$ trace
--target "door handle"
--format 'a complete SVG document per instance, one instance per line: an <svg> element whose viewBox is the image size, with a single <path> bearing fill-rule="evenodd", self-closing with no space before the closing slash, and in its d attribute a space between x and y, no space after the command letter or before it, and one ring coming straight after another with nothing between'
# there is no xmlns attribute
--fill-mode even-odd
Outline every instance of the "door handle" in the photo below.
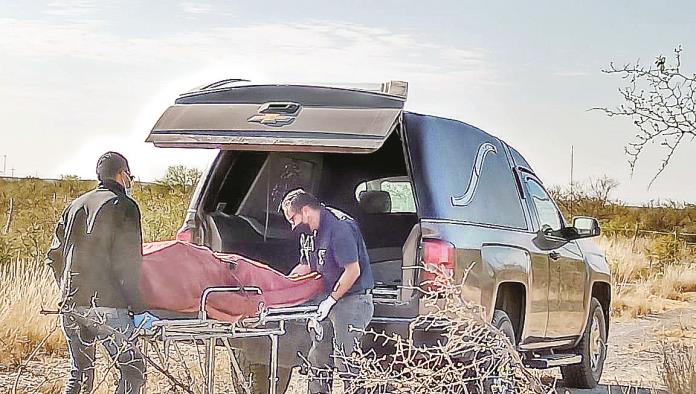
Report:
<svg viewBox="0 0 696 394"><path fill-rule="evenodd" d="M556 251L551 251L553 252L549 253L549 257L553 260L557 260L562 256Z"/></svg>

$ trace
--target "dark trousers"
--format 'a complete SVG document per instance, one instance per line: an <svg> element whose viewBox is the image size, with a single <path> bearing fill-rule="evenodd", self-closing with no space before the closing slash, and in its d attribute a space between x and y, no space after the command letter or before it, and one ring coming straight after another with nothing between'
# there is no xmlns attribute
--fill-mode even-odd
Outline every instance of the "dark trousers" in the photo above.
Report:
<svg viewBox="0 0 696 394"><path fill-rule="evenodd" d="M332 383L332 377L334 366L342 376L349 378L352 371L345 361L345 357L349 357L351 353L357 349L358 343L363 334L350 329L351 326L359 330L364 330L371 320L374 312L374 306L371 294L356 294L345 296L338 301L331 310L327 319L322 322L324 336L320 342L312 334L312 346L308 355L308 360L313 368L320 369L322 373L313 372L314 377L309 383L309 393L329 393Z"/></svg>
<svg viewBox="0 0 696 394"><path fill-rule="evenodd" d="M61 315L62 327L67 340L70 356L71 365L70 374L64 393L69 394L91 393L94 385L94 363L96 356L96 345L99 343L104 346L112 361L120 372L120 376L115 393L120 394L140 394L145 382L145 363L142 355L130 340L134 329L133 321L125 309L101 307L92 308L76 307L74 312Z"/></svg>

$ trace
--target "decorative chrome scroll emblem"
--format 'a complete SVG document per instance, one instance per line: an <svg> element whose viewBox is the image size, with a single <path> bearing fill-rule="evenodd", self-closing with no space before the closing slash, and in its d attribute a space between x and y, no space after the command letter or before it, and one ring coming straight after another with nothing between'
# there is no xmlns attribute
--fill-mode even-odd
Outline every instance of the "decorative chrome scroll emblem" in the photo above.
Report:
<svg viewBox="0 0 696 394"><path fill-rule="evenodd" d="M475 160L468 186L464 194L460 196L451 196L451 202L453 206L466 206L471 203L478 187L482 166L487 154L491 152L497 153L496 147L490 143L483 143L479 148Z"/></svg>

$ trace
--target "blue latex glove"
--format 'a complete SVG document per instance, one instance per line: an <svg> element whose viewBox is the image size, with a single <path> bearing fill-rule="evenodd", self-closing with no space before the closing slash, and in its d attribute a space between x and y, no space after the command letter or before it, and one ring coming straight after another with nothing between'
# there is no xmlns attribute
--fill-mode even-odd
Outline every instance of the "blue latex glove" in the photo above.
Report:
<svg viewBox="0 0 696 394"><path fill-rule="evenodd" d="M152 323L160 319L158 317L146 311L145 313L135 315L133 316L135 327L138 328L148 329L152 328Z"/></svg>

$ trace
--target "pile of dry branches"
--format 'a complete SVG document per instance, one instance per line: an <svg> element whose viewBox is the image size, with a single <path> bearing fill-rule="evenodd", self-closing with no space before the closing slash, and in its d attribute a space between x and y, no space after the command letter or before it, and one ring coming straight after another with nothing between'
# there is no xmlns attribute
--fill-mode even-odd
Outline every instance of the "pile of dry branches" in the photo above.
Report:
<svg viewBox="0 0 696 394"><path fill-rule="evenodd" d="M394 350L393 354L379 356L372 350L365 352L360 351L348 356L340 356L354 369L350 375L343 378L347 392L388 393L545 393L553 391L544 386L538 378L524 367L518 354L504 334L489 324L481 307L466 301L462 295L463 285L443 284L440 291L426 294L424 298L430 313L420 317L409 326L408 338L369 330L364 333L376 342ZM436 344L420 345L414 341L414 332L425 329L439 332L440 338Z"/></svg>

